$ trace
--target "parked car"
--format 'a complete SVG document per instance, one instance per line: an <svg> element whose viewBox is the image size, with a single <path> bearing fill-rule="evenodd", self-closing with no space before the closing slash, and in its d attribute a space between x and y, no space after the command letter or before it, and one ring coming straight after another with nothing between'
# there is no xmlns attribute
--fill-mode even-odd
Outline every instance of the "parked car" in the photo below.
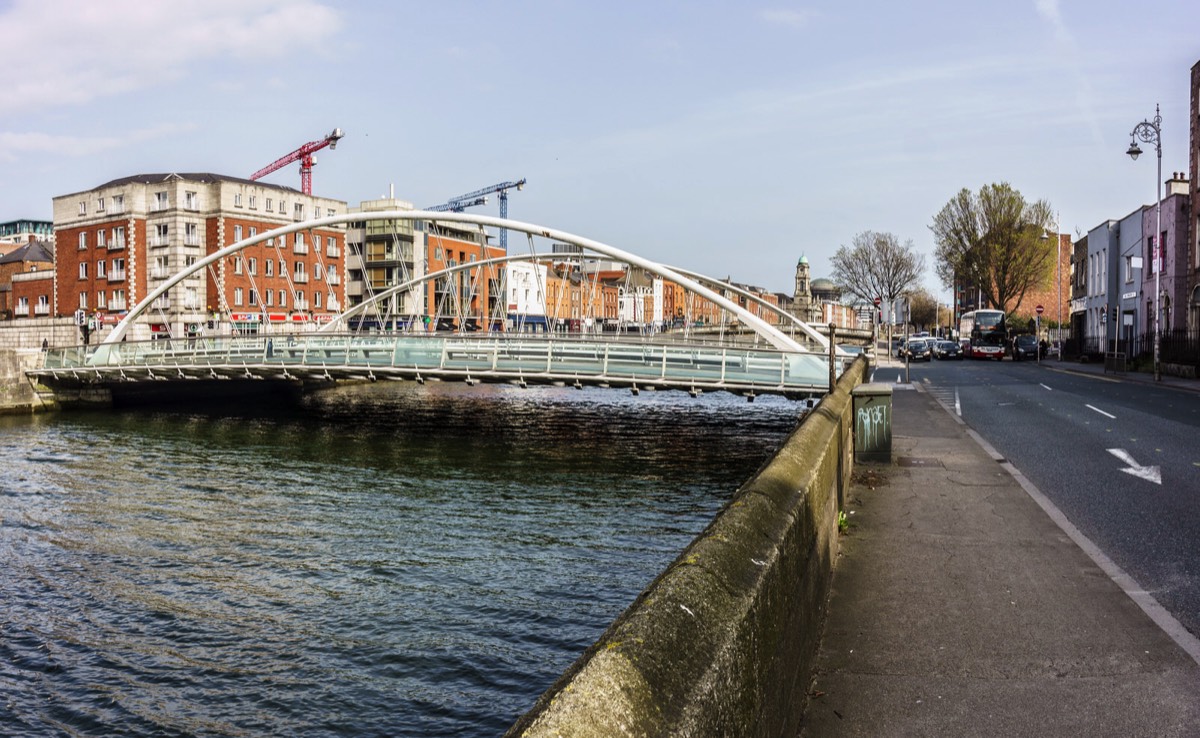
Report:
<svg viewBox="0 0 1200 738"><path fill-rule="evenodd" d="M939 360L944 359L963 359L963 354L959 342L944 340L938 342L934 350L935 355Z"/></svg>
<svg viewBox="0 0 1200 738"><path fill-rule="evenodd" d="M1037 359L1040 349L1038 340L1035 335L1023 334L1015 337L1009 345L1009 352L1011 357L1015 361L1030 359Z"/></svg>
<svg viewBox="0 0 1200 738"><path fill-rule="evenodd" d="M905 352L909 361L930 361L932 358L932 351L930 347L929 342L921 338L913 338L908 341Z"/></svg>

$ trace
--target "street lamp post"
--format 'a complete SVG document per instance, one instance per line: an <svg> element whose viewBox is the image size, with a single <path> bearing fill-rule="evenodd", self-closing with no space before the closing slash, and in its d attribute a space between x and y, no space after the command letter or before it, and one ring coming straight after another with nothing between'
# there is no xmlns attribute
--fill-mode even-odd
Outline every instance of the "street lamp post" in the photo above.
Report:
<svg viewBox="0 0 1200 738"><path fill-rule="evenodd" d="M1126 153L1135 161L1142 152L1137 143L1137 139L1155 146L1157 156L1156 209L1156 230L1154 235L1153 264L1155 279L1153 353L1153 372L1155 381L1161 381L1160 354L1160 274L1161 270L1160 255L1162 251L1161 208L1161 189L1162 185L1161 168L1162 157L1161 144L1161 117L1159 107L1156 103L1156 115L1153 121L1144 120L1131 131L1131 145Z"/></svg>
<svg viewBox="0 0 1200 738"><path fill-rule="evenodd" d="M1062 316L1061 285L1061 237L1059 233L1060 225L1058 214L1056 214L1054 223L1055 229L1054 237L1056 242L1056 279L1057 297L1056 301L1057 313L1056 338L1052 343L1058 342L1058 361L1062 360L1063 347L1062 342L1062 327L1061 320ZM1048 238L1048 234L1044 232L1042 238L1044 240Z"/></svg>

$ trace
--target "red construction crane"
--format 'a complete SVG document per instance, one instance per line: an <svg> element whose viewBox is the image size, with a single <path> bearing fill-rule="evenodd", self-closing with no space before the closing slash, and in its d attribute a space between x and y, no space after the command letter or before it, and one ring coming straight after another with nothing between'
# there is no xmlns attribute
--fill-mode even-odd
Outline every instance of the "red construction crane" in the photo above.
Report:
<svg viewBox="0 0 1200 738"><path fill-rule="evenodd" d="M312 195L311 177L312 168L315 163L314 153L328 146L331 150L336 148L337 141L345 135L340 128L336 128L322 140L309 142L251 175L249 180L257 180L295 161L301 161L301 188L304 194Z"/></svg>

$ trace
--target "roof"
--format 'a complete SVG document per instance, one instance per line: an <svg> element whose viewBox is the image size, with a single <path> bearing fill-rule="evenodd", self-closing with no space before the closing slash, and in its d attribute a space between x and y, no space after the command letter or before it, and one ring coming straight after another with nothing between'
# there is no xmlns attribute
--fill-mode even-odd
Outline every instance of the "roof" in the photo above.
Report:
<svg viewBox="0 0 1200 738"><path fill-rule="evenodd" d="M829 279L825 278L816 278L811 281L810 285L810 289L815 290L835 291L838 290L836 283Z"/></svg>
<svg viewBox="0 0 1200 738"><path fill-rule="evenodd" d="M273 184L262 181L207 172L193 173L182 173L168 172L166 173L147 173L137 174L112 180L96 187L81 191L89 192L94 190L131 184L139 184L150 185L175 180L196 182L204 184L215 184L221 182L226 182L262 186L297 194L304 194L298 189L281 185ZM65 197L79 193L71 193Z"/></svg>
<svg viewBox="0 0 1200 738"><path fill-rule="evenodd" d="M0 264L23 262L54 262L54 250L47 242L37 241L27 243L0 258Z"/></svg>

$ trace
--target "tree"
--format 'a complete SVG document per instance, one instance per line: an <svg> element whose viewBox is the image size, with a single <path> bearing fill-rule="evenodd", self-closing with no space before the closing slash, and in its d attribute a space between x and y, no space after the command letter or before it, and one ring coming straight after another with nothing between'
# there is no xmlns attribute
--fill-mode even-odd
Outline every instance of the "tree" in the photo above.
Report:
<svg viewBox="0 0 1200 738"><path fill-rule="evenodd" d="M938 306L935 298L924 288L919 288L909 293L909 300L911 319L914 326L919 326L925 329L936 329L938 322Z"/></svg>
<svg viewBox="0 0 1200 738"><path fill-rule="evenodd" d="M906 292L918 281L925 269L924 256L916 252L911 239L902 246L893 234L864 231L854 237L851 248L841 245L831 260L834 279L843 290L843 294L850 294L870 304L877 297L894 305L896 298ZM891 322L889 319L889 343Z"/></svg>
<svg viewBox="0 0 1200 738"><path fill-rule="evenodd" d="M957 283L970 283L984 295L989 303L1010 312L1016 312L1028 291L1041 285L1051 276L1054 249L1048 249L1041 238L1052 221L1052 208L1044 199L1029 204L1019 192L1006 183L983 186L977 195L964 188L936 215L930 227L935 239L936 271L943 284L952 290Z"/></svg>
<svg viewBox="0 0 1200 738"><path fill-rule="evenodd" d="M924 256L916 252L911 239L902 246L894 234L866 231L854 236L851 249L841 245L831 260L834 279L844 292L869 303L878 297L888 301L893 301L912 287L924 272L925 267Z"/></svg>

